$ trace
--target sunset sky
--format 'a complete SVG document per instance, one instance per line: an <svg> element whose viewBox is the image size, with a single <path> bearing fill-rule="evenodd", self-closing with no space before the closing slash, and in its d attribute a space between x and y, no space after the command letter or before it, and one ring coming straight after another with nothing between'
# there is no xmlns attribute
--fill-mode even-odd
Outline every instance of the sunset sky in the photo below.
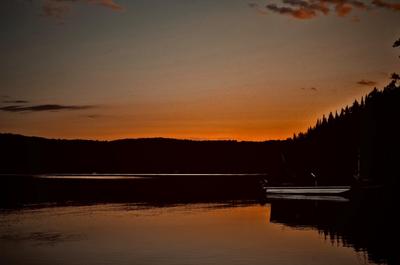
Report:
<svg viewBox="0 0 400 265"><path fill-rule="evenodd" d="M56 138L114 139L122 138L163 137L198 139L222 139L255 140L284 139L312 125L321 115L337 109L370 91L374 86L381 87L387 83L390 73L400 70L399 49L392 48L393 42L400 37L400 1L390 0L281 0L277 1L213 0L2 0L0 10L1 19L0 30L0 132L5 132Z"/></svg>

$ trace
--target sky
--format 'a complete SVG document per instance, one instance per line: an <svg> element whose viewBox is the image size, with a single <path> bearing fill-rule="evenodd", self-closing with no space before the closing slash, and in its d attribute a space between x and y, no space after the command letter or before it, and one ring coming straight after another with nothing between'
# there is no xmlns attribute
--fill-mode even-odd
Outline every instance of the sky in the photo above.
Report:
<svg viewBox="0 0 400 265"><path fill-rule="evenodd" d="M229 139L258 141L288 138L314 124L317 118L359 99L375 87L381 88L388 82L390 74L400 69L399 50L391 46L400 36L400 2L393 0L254 0L30 0L2 0L0 6L0 132L40 136L54 138L107 140L125 138L161 137L188 139Z"/></svg>

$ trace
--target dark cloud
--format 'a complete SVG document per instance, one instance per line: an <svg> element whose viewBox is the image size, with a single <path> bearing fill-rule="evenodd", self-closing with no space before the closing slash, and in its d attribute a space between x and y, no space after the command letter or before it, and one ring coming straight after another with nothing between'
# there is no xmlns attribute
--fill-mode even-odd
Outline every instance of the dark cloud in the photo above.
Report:
<svg viewBox="0 0 400 265"><path fill-rule="evenodd" d="M354 9L366 11L378 8L383 8L396 11L400 11L400 3L394 3L384 0L371 0L368 2L356 0L281 0L282 5L278 5L274 3L269 3L265 6L266 10L277 14L286 15L299 19L312 19L317 17L322 14L327 16L332 10L338 17L346 17L353 12ZM259 9L257 4L252 3L248 6ZM358 17L355 20L353 16L353 21L358 21Z"/></svg>
<svg viewBox="0 0 400 265"><path fill-rule="evenodd" d="M357 84L367 86L373 86L377 84L375 81L367 80L363 80L365 79L358 81Z"/></svg>
<svg viewBox="0 0 400 265"><path fill-rule="evenodd" d="M276 13L284 15L288 15L298 19L309 19L314 17L317 15L315 11L311 9L300 8L294 9L296 8L286 7L279 7L275 4L269 4L265 7L269 10Z"/></svg>
<svg viewBox="0 0 400 265"><path fill-rule="evenodd" d="M317 90L318 92L318 88L314 87L303 87L299 89L306 91L307 90L316 92Z"/></svg>
<svg viewBox="0 0 400 265"><path fill-rule="evenodd" d="M353 8L351 5L345 3L343 4L337 4L335 7L335 11L337 15L341 17L345 17L346 16L352 12Z"/></svg>
<svg viewBox="0 0 400 265"><path fill-rule="evenodd" d="M372 3L374 5L378 7L383 8L390 9L396 11L400 11L400 3L395 3L387 1L381 0L373 0Z"/></svg>
<svg viewBox="0 0 400 265"><path fill-rule="evenodd" d="M283 3L290 5L299 7L305 9L317 11L319 11L325 14L328 14L330 10L325 2L310 2L302 0L283 0Z"/></svg>
<svg viewBox="0 0 400 265"><path fill-rule="evenodd" d="M48 104L44 104L42 105L35 105L31 106L19 105L15 105L0 107L1 112L2 111L9 112L33 112L52 111L73 110L81 110L95 108L95 106L87 105L68 105Z"/></svg>
<svg viewBox="0 0 400 265"><path fill-rule="evenodd" d="M3 103L19 104L29 103L29 101L23 100L4 100Z"/></svg>
<svg viewBox="0 0 400 265"><path fill-rule="evenodd" d="M61 20L71 11L73 5L79 3L89 4L94 5L102 6L111 10L120 12L124 10L124 8L113 0L44 0L42 4L42 16L55 18Z"/></svg>
<svg viewBox="0 0 400 265"><path fill-rule="evenodd" d="M393 47L393 48L400 47L400 38L394 42ZM400 59L400 56L399 57Z"/></svg>

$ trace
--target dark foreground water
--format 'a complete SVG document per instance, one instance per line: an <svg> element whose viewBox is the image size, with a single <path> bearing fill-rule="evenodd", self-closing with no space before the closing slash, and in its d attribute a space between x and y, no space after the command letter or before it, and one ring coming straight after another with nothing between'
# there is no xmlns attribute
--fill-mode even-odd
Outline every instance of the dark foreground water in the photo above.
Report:
<svg viewBox="0 0 400 265"><path fill-rule="evenodd" d="M198 180L194 179L186 182L182 179L154 180L137 178L128 181L111 178L104 182L78 179L27 179L6 182L8 193L2 199L0 214L0 264L131 264L302 264L306 265L333 264L399 264L398 248L396 242L399 236L397 211L398 207L390 203L384 195L374 194L374 198L352 197L347 200L329 201L269 199L259 192L256 179L239 177L231 185L224 177L213 182ZM17 185L26 185L18 190ZM145 190L153 186L156 190ZM129 190L141 191L133 194ZM192 189L190 183L196 183ZM204 192L197 191L201 187ZM242 193L238 192L240 185ZM225 190L220 189L225 185Z"/></svg>

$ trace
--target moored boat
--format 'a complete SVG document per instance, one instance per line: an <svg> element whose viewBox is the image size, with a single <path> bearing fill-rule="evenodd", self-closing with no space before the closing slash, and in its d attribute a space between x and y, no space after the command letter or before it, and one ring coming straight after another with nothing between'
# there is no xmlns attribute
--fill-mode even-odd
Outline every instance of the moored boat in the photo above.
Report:
<svg viewBox="0 0 400 265"><path fill-rule="evenodd" d="M343 194L350 191L351 187L349 186L302 186L304 187L298 186L291 186L293 187L288 186L288 187L283 186L271 187L267 186L263 189L265 190L267 194L312 194L316 195L331 194Z"/></svg>
<svg viewBox="0 0 400 265"><path fill-rule="evenodd" d="M349 202L349 198L345 196L343 196L336 194L310 195L312 196L305 194L268 194L268 199L287 200L306 200L319 201L340 202Z"/></svg>
<svg viewBox="0 0 400 265"><path fill-rule="evenodd" d="M269 186L267 180L263 180L261 184L264 191L268 194L287 194L310 195L342 195L347 193L351 190L351 186L317 186L319 185L312 186Z"/></svg>

